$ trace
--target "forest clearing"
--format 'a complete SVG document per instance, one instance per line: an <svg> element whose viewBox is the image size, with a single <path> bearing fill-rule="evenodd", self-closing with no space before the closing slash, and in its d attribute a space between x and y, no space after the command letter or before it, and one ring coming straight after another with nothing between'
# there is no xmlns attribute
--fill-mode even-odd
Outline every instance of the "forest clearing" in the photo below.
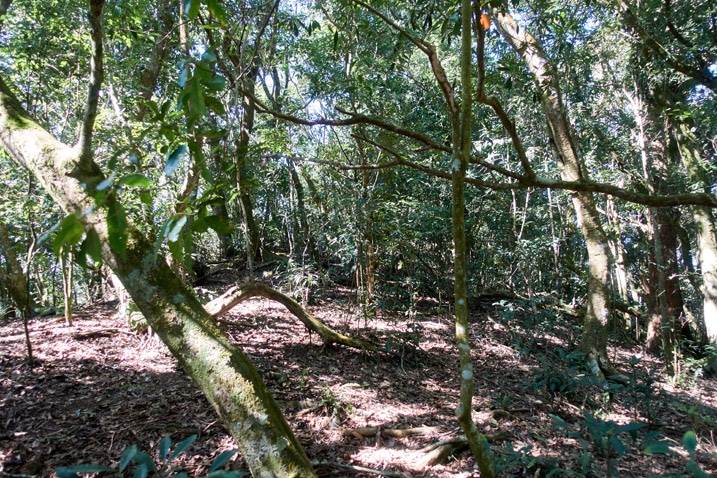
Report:
<svg viewBox="0 0 717 478"><path fill-rule="evenodd" d="M311 478L315 476L709 476L715 473L715 378L717 367L717 2L709 0L430 0L0 0L0 419L0 474L12 477L105 475Z"/></svg>

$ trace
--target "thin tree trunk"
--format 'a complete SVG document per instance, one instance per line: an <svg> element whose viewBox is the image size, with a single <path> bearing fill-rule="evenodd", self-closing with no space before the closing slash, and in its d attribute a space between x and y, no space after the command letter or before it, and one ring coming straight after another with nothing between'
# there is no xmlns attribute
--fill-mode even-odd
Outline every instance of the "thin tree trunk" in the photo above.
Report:
<svg viewBox="0 0 717 478"><path fill-rule="evenodd" d="M259 233L254 217L253 207L248 187L249 177L249 142L254 127L255 107L253 101L247 96L243 96L242 113L235 163L236 183L240 193L240 205L243 217L248 262L251 270L253 262L261 259L261 251ZM243 89L253 95L255 87L256 78L258 74L258 67L253 67L242 80Z"/></svg>
<svg viewBox="0 0 717 478"><path fill-rule="evenodd" d="M71 326L73 323L73 275L72 252L62 252L60 259L60 265L62 274L63 290L63 304L64 316L66 325Z"/></svg>

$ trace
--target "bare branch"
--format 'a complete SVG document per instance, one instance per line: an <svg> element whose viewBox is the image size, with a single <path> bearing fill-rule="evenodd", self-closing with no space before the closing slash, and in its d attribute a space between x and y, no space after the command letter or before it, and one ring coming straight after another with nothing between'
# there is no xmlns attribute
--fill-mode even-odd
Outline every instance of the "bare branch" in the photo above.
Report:
<svg viewBox="0 0 717 478"><path fill-rule="evenodd" d="M85 171L91 170L93 161L92 138L99 102L99 95L104 77L103 64L103 25L102 16L105 0L90 0L89 13L89 20L91 31L91 46L90 79L88 92L80 135L76 147L79 152L79 168Z"/></svg>

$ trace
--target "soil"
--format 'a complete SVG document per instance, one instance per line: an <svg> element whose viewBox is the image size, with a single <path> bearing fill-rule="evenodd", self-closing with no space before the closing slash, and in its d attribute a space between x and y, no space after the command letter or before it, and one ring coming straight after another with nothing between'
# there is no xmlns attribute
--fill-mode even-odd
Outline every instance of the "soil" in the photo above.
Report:
<svg viewBox="0 0 717 478"><path fill-rule="evenodd" d="M625 376L622 383L595 384L573 354L580 327L580 319L506 303L499 307L490 297L470 302L475 376L474 419L480 430L491 436L497 464L504 476L556 476L608 476L609 464L615 477L685 476L690 456L681 443L686 432L695 431L697 464L707 473L717 473L717 435L717 379L696 376L695 369L685 366L677 379L667 379L659 362L637 346L610 343L614 362ZM259 297L244 302L222 317L225 331L259 369L321 477L377 476L480 477L470 453L458 446L446 462L425 467L423 447L462 434L453 414L458 398L458 360L453 342L454 326L448 309L427 299L400 313L377 309L371 317L363 316L352 291L333 287L306 309L337 331L370 339L381 346L381 353L367 353L347 348L325 347L280 305ZM175 462L191 476L203 476L220 453L233 448L233 443L211 407L159 340L149 333L132 331L110 302L78 310L72 327L57 317L35 318L28 323L36 363L29 365L21 321L5 319L0 320L0 476L51 476L58 467L89 463L117 466L121 452L131 444L157 456L157 443L167 434L175 444L194 434L198 439ZM647 454L643 450L655 438L667 443L674 454ZM433 426L407 438L393 438L387 429L407 429ZM234 456L225 469L246 470L240 455ZM644 424L637 430L615 428L630 423ZM376 427L368 437L354 429Z"/></svg>

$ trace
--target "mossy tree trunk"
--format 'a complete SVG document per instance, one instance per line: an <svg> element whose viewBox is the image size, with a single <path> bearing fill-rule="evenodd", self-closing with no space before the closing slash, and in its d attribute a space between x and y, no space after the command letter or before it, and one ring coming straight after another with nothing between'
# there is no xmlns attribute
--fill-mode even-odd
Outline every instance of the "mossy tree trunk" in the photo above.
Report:
<svg viewBox="0 0 717 478"><path fill-rule="evenodd" d="M0 146L7 151L16 163L30 170L40 184L68 214L75 214L84 224L88 233L94 232L100 237L103 259L123 283L130 295L153 329L208 399L235 440L254 476L271 477L315 477L311 464L260 376L246 356L228 338L215 323L190 290L160 257L155 256L152 244L135 229L127 227L127 251L121 255L109 246L106 208L97 208L87 192L105 178L95 163L81 156L83 149L70 147L58 141L29 117L0 77ZM116 201L110 196L108 202Z"/></svg>
<svg viewBox="0 0 717 478"><path fill-rule="evenodd" d="M615 372L607 353L608 326L612 313L610 298L610 269L611 261L608 239L602 225L592 192L572 192L572 200L580 230L585 240L589 261L587 308L579 349L586 354L593 372L600 376L604 373L611 374ZM538 40L517 24L509 14L494 9L493 11L498 28L502 36L524 60L541 92L543 109L548 125L549 140L563 180L578 182L589 180L575 146L555 69L540 46Z"/></svg>

